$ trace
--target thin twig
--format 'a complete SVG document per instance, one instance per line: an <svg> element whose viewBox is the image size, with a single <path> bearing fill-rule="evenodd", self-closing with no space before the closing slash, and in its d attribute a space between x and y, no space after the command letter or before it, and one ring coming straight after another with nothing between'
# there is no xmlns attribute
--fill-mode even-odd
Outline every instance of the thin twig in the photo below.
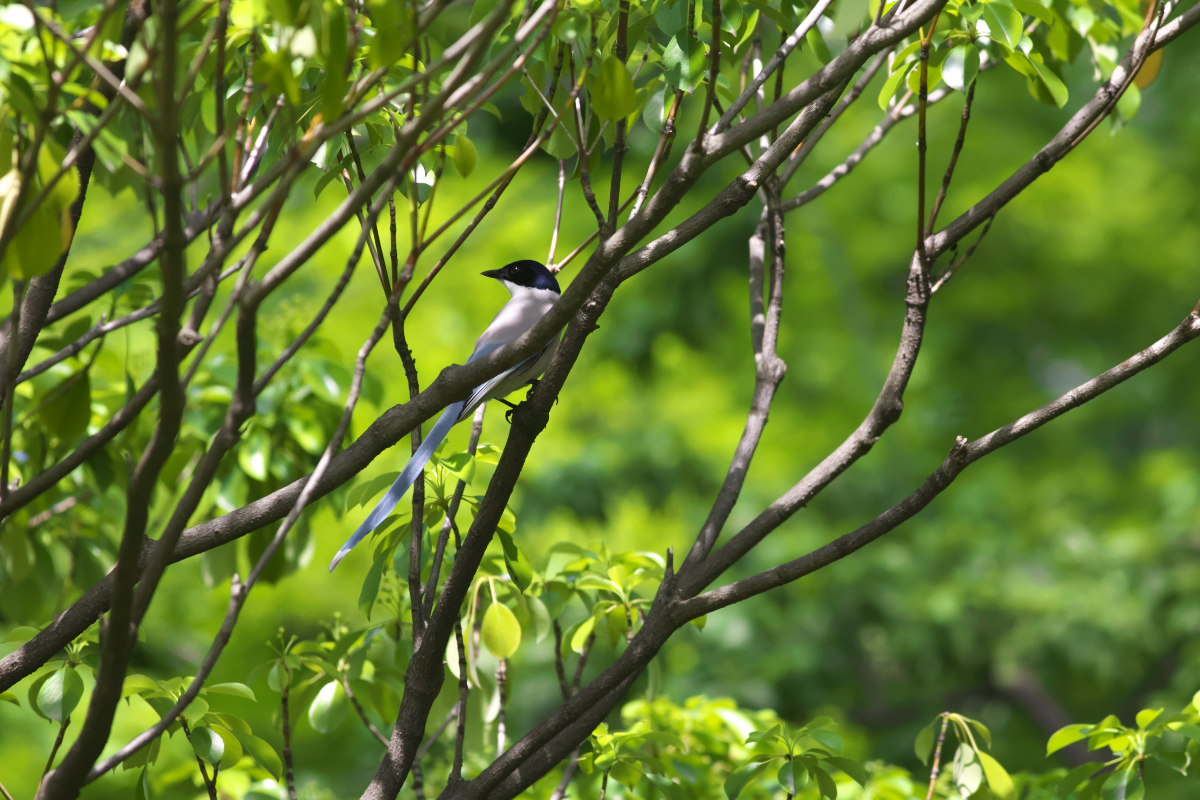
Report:
<svg viewBox="0 0 1200 800"><path fill-rule="evenodd" d="M936 747L933 756L926 800L932 800L933 795L940 771L941 756L946 733L949 722L949 715L944 712L940 715L942 720L936 743Z"/></svg>
<svg viewBox="0 0 1200 800"><path fill-rule="evenodd" d="M281 721L283 741L282 755L285 767L285 775L286 787L289 800L298 800L296 790L294 760L292 748L292 741L289 698L291 674L285 665L287 680L281 693Z"/></svg>
<svg viewBox="0 0 1200 800"><path fill-rule="evenodd" d="M918 126L918 175L916 233L918 254L922 275L928 280L930 261L926 243L927 231L925 220L927 167L927 115L929 95L928 90L928 71L931 42L940 16L940 10L933 15L927 32L922 31L919 59Z"/></svg>
<svg viewBox="0 0 1200 800"><path fill-rule="evenodd" d="M466 480L459 479L448 506L436 546L428 582L424 588L424 614L427 619L433 612L435 598L442 570L443 561L450 533L456 526L456 518L466 487ZM467 453L472 457L476 454L486 410L488 403L483 403L475 410L468 444Z"/></svg>
<svg viewBox="0 0 1200 800"><path fill-rule="evenodd" d="M938 216L947 196L957 163L965 143L965 137L971 113L977 82L973 80L968 88L965 98L958 131L939 191L932 208L925 230L926 237L934 230Z"/></svg>
<svg viewBox="0 0 1200 800"><path fill-rule="evenodd" d="M68 717L60 723L55 740L43 770L42 776L43 780L45 776L53 767L54 761L64 739L66 731L70 724L70 717Z"/></svg>
<svg viewBox="0 0 1200 800"><path fill-rule="evenodd" d="M451 782L462 781L463 754L466 731L466 713L469 689L467 667L466 649L460 621L455 621L454 631L458 660L458 683L459 695L457 705L457 720L454 755L451 776Z"/></svg>
<svg viewBox="0 0 1200 800"><path fill-rule="evenodd" d="M561 226L566 180L566 161L560 159L558 163L559 171L557 200L554 224L546 264L553 269L555 262L555 257Z"/></svg>
<svg viewBox="0 0 1200 800"><path fill-rule="evenodd" d="M192 731L186 719L181 719L181 726L186 739L193 748L193 755L196 761L205 787L210 800L217 800L216 779L216 767L214 764L214 773L211 778L204 761L195 750L192 740Z"/></svg>
<svg viewBox="0 0 1200 800"><path fill-rule="evenodd" d="M508 659L501 658L498 663L496 676L499 708L498 707L496 735L497 739L497 753L503 753L506 748L507 740L507 723L506 719L508 696L508 688L507 684L508 674Z"/></svg>
<svg viewBox="0 0 1200 800"><path fill-rule="evenodd" d="M356 713L365 726L377 740L386 747L388 743L388 739L380 730L369 717L361 702L352 689L347 675L343 674L340 679L341 684Z"/></svg>
<svg viewBox="0 0 1200 800"><path fill-rule="evenodd" d="M756 97L767 79L781 69L787 57L814 27L834 0L819 0L808 13L797 28L785 39L767 64L759 71L736 99L722 115L714 127L713 133L720 133L729 127L733 121L749 102ZM713 31L719 31L719 25L714 23Z"/></svg>

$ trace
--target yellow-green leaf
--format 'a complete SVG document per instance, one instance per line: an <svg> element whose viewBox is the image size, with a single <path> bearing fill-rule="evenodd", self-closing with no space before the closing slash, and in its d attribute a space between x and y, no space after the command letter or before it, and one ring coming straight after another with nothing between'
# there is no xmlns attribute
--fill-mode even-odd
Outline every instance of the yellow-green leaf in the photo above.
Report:
<svg viewBox="0 0 1200 800"><path fill-rule="evenodd" d="M1010 796L1014 790L1014 784L1007 770L991 755L982 751L976 751L983 768L985 777L989 787L993 793L1002 798Z"/></svg>
<svg viewBox="0 0 1200 800"><path fill-rule="evenodd" d="M313 728L323 734L328 734L336 727L345 715L347 702L345 693L338 681L330 681L321 688L308 710L308 719Z"/></svg>
<svg viewBox="0 0 1200 800"><path fill-rule="evenodd" d="M473 142L464 133L458 133L455 138L454 151L454 161L456 169L462 177L468 177L474 170L477 160L477 150Z"/></svg>
<svg viewBox="0 0 1200 800"><path fill-rule="evenodd" d="M481 632L483 642L489 651L498 658L505 659L509 658L518 650L522 636L521 625L513 612L501 603L493 603L488 609L483 618Z"/></svg>
<svg viewBox="0 0 1200 800"><path fill-rule="evenodd" d="M1091 733L1092 729L1090 725L1075 724L1066 726L1052 734L1048 741L1046 753L1048 756L1061 749L1084 739Z"/></svg>
<svg viewBox="0 0 1200 800"><path fill-rule="evenodd" d="M592 94L593 108L602 119L613 120L622 118L632 113L636 108L636 100L634 83L626 65L619 59L610 54L601 65Z"/></svg>

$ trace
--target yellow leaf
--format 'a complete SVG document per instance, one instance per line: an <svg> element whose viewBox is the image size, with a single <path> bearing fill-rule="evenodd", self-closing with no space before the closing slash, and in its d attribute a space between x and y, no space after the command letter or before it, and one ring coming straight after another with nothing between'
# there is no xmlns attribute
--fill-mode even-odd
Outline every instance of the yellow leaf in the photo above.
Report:
<svg viewBox="0 0 1200 800"><path fill-rule="evenodd" d="M1154 82L1160 71L1163 63L1164 51L1159 50L1150 54L1145 61L1135 77L1134 81L1136 86L1140 89L1144 89Z"/></svg>

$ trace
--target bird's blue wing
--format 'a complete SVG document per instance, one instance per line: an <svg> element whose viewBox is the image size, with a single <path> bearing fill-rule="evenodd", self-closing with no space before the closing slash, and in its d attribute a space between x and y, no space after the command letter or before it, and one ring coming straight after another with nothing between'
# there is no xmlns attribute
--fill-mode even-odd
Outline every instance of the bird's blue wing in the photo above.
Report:
<svg viewBox="0 0 1200 800"><path fill-rule="evenodd" d="M466 400L460 413L460 420L471 414L479 405L490 391L503 380L514 373L524 369L540 357L544 349L479 385L471 393ZM489 354L503 345L508 344L511 339L503 342L482 346L475 351L467 363Z"/></svg>
<svg viewBox="0 0 1200 800"><path fill-rule="evenodd" d="M467 400L454 403L448 406L388 491L356 531L340 549L331 562L329 570L333 571L341 560L364 538L378 527L394 509L410 488L437 448L444 440L453 426L476 408L486 393L507 376L529 363L533 359L527 359L514 367L503 372L475 388ZM469 359L469 363L490 354L511 341L506 340L478 346Z"/></svg>
<svg viewBox="0 0 1200 800"><path fill-rule="evenodd" d="M464 405L461 401L450 405L443 413L389 490L355 532L340 549L331 562L329 569L332 572L343 558L364 538L382 523L408 491L437 448L447 436L450 430L459 420Z"/></svg>

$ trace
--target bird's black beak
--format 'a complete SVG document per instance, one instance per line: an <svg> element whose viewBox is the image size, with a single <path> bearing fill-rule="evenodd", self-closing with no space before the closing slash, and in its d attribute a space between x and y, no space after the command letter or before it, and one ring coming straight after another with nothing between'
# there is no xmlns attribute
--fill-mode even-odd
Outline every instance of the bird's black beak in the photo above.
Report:
<svg viewBox="0 0 1200 800"><path fill-rule="evenodd" d="M498 279L502 279L501 269L494 269L492 270L487 270L480 273L483 276Z"/></svg>

